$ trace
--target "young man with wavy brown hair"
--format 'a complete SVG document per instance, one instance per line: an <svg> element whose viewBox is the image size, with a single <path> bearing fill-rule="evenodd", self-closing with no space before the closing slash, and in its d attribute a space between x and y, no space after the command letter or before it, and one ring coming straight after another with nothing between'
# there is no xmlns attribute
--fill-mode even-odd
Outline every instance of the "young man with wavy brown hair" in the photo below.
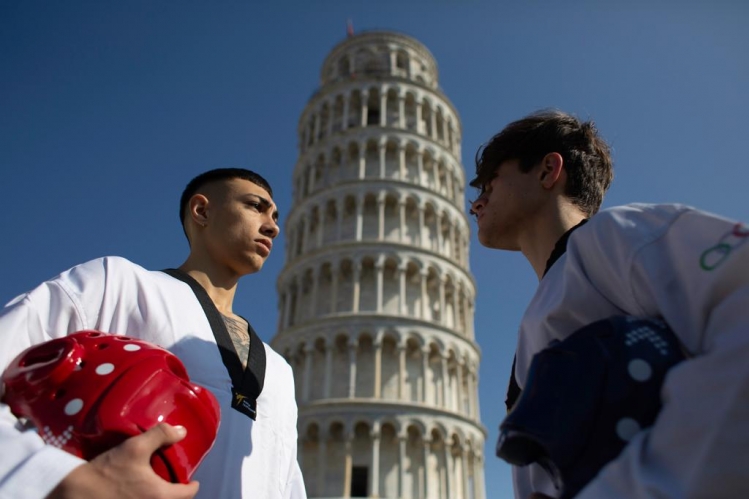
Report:
<svg viewBox="0 0 749 499"><path fill-rule="evenodd" d="M685 498L689 497L732 498L749 496L749 481L744 458L749 452L749 285L749 230L745 225L683 205L632 204L598 211L612 178L611 151L592 123L558 111L541 111L509 124L477 153L476 176L470 184L481 192L470 208L477 221L479 242L486 247L522 252L538 276L539 286L522 319L508 395L510 410L528 381L529 367L534 356L554 342L562 341L584 326L617 315L662 319L672 330L689 358L670 370L661 389L662 407L654 424L632 435L620 455L606 465L575 497L581 499ZM546 470L537 464L512 468L515 497L521 499L561 496Z"/></svg>

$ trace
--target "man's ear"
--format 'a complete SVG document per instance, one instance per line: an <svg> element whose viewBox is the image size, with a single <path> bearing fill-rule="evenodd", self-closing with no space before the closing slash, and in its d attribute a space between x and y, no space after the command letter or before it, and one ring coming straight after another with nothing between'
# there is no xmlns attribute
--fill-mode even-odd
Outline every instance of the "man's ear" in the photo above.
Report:
<svg viewBox="0 0 749 499"><path fill-rule="evenodd" d="M545 189L552 189L563 177L563 158L559 153L553 152L545 155L541 161L539 171L538 173L541 184Z"/></svg>
<svg viewBox="0 0 749 499"><path fill-rule="evenodd" d="M208 223L209 200L205 195L198 193L190 198L188 206L189 208L189 216L198 226L205 227Z"/></svg>

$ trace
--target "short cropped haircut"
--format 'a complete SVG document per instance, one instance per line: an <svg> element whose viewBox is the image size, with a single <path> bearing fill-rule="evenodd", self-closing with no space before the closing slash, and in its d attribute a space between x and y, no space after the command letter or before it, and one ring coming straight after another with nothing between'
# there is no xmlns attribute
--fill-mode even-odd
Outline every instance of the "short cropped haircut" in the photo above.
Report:
<svg viewBox="0 0 749 499"><path fill-rule="evenodd" d="M563 165L568 177L564 194L589 217L595 214L600 207L605 193L609 187L613 178L613 165L609 145L600 137L593 121L582 122L573 116L557 110L544 110L529 115L508 125L477 151L476 158L476 177L470 182L471 186L481 189L493 179L500 165L506 160L518 160L521 171L527 173L549 153L555 152L560 154L564 161Z"/></svg>
<svg viewBox="0 0 749 499"><path fill-rule="evenodd" d="M186 236L185 219L190 199L204 186L210 183L218 181L225 181L235 179L242 179L247 180L265 189L272 198L273 194L272 189L267 180L257 173L250 170L238 168L220 168L205 172L197 176L190 181L185 188L180 198L179 215L182 226Z"/></svg>

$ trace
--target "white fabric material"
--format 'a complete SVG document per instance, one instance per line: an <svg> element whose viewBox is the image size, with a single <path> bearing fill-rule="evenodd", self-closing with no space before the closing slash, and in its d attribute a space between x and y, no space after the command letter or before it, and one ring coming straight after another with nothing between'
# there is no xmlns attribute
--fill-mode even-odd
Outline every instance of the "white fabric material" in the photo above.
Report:
<svg viewBox="0 0 749 499"><path fill-rule="evenodd" d="M704 498L711 499L749 497L749 474L745 468L749 451L749 243L749 229L741 224L684 206L635 204L602 211L570 235L566 253L554 264L542 281L521 322L517 352L516 380L522 389L532 357L554 339L561 339L594 321L618 314L664 318L693 357L670 370L662 390L663 408L654 426L636 435L619 457L608 465L575 499ZM516 499L526 499L533 490L554 496L558 495L545 472L536 465L512 469Z"/></svg>
<svg viewBox="0 0 749 499"><path fill-rule="evenodd" d="M215 499L250 498L304 499L306 495L297 459L297 414L292 370L284 359L265 344L267 364L264 389L257 402L258 413L256 422L231 408L231 379L223 363L207 318L189 286L161 272L148 271L122 258L107 257L82 264L41 285L32 291L15 299L0 312L0 369L4 369L16 355L29 346L84 329L91 329L118 334L125 334L163 346L176 355L186 366L191 380L209 389L217 398L221 407L221 422L216 442L192 478L201 482L198 497ZM16 419L3 404L0 411L0 498L41 498L48 494L60 480L82 462L65 452L45 444L35 432L19 432Z"/></svg>

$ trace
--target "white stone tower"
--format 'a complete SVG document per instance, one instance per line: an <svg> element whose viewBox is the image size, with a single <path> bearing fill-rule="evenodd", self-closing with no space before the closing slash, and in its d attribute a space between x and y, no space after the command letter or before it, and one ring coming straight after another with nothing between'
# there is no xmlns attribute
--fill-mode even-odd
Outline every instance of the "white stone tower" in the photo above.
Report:
<svg viewBox="0 0 749 499"><path fill-rule="evenodd" d="M325 59L321 73L321 87L310 99L299 120L299 156L294 173L294 205L285 223L286 264L278 280L280 320L273 346L285 356L294 369L299 409L299 458L309 497L369 497L411 499L485 499L483 467L484 430L479 421L477 378L480 354L473 335L475 285L468 269L469 230L464 198L465 176L460 157L461 128L457 112L439 88L436 61L426 47L410 37L390 32L364 32L340 42Z"/></svg>

